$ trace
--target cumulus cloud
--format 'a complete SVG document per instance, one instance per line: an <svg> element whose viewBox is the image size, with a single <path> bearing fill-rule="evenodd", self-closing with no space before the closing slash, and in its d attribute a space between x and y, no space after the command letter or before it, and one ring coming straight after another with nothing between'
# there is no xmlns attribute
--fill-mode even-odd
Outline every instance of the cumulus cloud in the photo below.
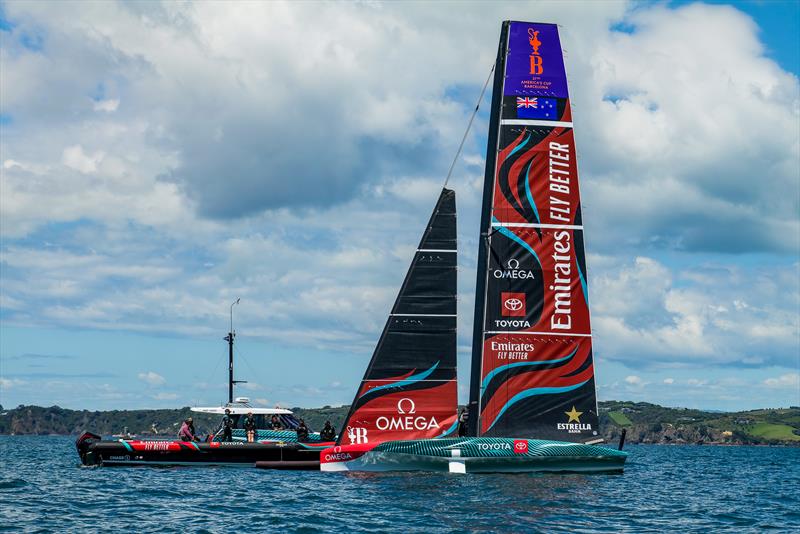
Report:
<svg viewBox="0 0 800 534"><path fill-rule="evenodd" d="M797 277L797 266L760 265L746 268L707 264L673 272L663 264L651 258L638 257L631 262L622 262L613 259L604 265L604 272L594 278L590 287L594 329L598 348L606 358L623 362L631 367L734 365L743 367L766 365L793 367L800 342L800 319L796 312L800 297L800 282ZM746 302L758 302L753 306L742 304Z"/></svg>
<svg viewBox="0 0 800 534"><path fill-rule="evenodd" d="M661 5L633 11L627 19L633 33L617 32L598 42L587 63L576 63L589 83L576 85L576 122L590 127L579 131L586 170L587 224L596 224L608 231L598 235L604 246L668 247L696 251L744 252L749 251L797 251L800 234L798 182L800 95L797 77L766 58L754 21L730 6L712 6L698 3L674 9ZM637 230L631 234L630 221L636 221ZM581 113L581 103L589 109Z"/></svg>
<svg viewBox="0 0 800 534"><path fill-rule="evenodd" d="M634 375L630 375L626 377L625 376L625 381L627 384L634 385L640 385L644 382L643 381L639 376Z"/></svg>
<svg viewBox="0 0 800 534"><path fill-rule="evenodd" d="M143 381L152 386L157 386L162 385L166 383L166 379L162 376L152 371L137 374L139 380Z"/></svg>
<svg viewBox="0 0 800 534"><path fill-rule="evenodd" d="M0 377L0 389L4 389L7 390L16 387L22 386L26 384L26 382L22 380L18 379L12 379Z"/></svg>
<svg viewBox="0 0 800 534"><path fill-rule="evenodd" d="M799 394L800 392L800 374L796 373L787 373L775 378L768 378L763 381L764 385L770 388L794 388Z"/></svg>
<svg viewBox="0 0 800 534"><path fill-rule="evenodd" d="M219 332L229 302L243 296L236 320L251 335L305 347L344 350L366 357L374 344L494 54L500 20L535 11L537 19L560 21L575 109L597 354L640 373L647 366L792 366L798 345L797 305L798 185L798 79L766 57L754 21L731 7L694 5L673 9L659 4L630 8L623 3L474 3L460 7L387 4L253 4L99 3L81 6L81 17L73 16L75 5L11 3L3 9L15 26L4 33L0 95L4 115L13 119L0 140L3 157L0 203L4 279L0 299L5 321L21 325L114 329L204 335ZM459 194L460 347L469 347L487 114L483 109L452 182ZM41 46L27 46L21 35L36 35ZM622 21L631 33L608 29Z"/></svg>

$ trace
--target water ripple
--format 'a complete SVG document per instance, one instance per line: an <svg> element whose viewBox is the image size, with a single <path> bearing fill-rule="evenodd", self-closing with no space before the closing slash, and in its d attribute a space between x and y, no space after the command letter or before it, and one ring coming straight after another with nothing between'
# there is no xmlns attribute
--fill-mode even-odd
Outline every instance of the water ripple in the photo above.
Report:
<svg viewBox="0 0 800 534"><path fill-rule="evenodd" d="M318 531L491 532L511 531L592 532L613 530L619 532L705 531L738 532L766 529L789 531L800 528L800 449L756 447L630 446L631 457L624 475L545 475L537 474L460 476L428 473L345 474L310 472L281 472L222 467L174 468L85 468L78 465L72 437L0 436L0 531L57 532L69 525L71 530L110 528L143 532Z"/></svg>

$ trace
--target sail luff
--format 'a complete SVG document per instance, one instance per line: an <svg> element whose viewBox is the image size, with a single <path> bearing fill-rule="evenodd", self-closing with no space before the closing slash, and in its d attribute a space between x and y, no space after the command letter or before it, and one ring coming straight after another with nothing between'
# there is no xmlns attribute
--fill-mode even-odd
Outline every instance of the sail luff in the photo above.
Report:
<svg viewBox="0 0 800 534"><path fill-rule="evenodd" d="M485 305L488 273L487 268L489 252L488 243L491 219L491 212L494 187L494 172L499 144L500 117L505 71L505 61L509 21L504 21L502 27L495 65L486 160L478 253L475 298L469 404L468 435L477 436L478 432L482 356L483 352L483 327L485 320Z"/></svg>

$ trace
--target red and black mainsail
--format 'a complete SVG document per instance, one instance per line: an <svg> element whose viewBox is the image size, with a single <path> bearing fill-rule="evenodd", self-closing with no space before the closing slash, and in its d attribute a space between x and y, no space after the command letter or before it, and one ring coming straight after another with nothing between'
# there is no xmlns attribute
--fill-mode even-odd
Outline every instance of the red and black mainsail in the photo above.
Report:
<svg viewBox="0 0 800 534"><path fill-rule="evenodd" d="M547 439L582 442L596 437L598 424L580 200L571 110L557 25L511 21L503 24L494 81L484 189L477 279L470 403L470 430L472 435Z"/></svg>
<svg viewBox="0 0 800 534"><path fill-rule="evenodd" d="M455 191L443 189L413 259L339 436L338 445L373 444L394 440L437 438L451 433L455 430L457 403L456 365L456 296L457 284Z"/></svg>

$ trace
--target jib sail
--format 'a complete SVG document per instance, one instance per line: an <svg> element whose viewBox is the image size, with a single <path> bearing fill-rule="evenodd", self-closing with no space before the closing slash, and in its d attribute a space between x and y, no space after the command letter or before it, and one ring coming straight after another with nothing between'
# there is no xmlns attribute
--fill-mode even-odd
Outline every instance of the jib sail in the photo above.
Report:
<svg viewBox="0 0 800 534"><path fill-rule="evenodd" d="M416 252L340 434L338 444L375 443L393 440L434 438L452 434L456 425L457 396L456 373L456 224L455 191L443 189Z"/></svg>
<svg viewBox="0 0 800 534"><path fill-rule="evenodd" d="M557 25L506 21L502 30L495 75L486 168L478 265L470 404L470 431L475 435L586 441L597 435L598 421L591 343L586 272L575 147L566 77Z"/></svg>

